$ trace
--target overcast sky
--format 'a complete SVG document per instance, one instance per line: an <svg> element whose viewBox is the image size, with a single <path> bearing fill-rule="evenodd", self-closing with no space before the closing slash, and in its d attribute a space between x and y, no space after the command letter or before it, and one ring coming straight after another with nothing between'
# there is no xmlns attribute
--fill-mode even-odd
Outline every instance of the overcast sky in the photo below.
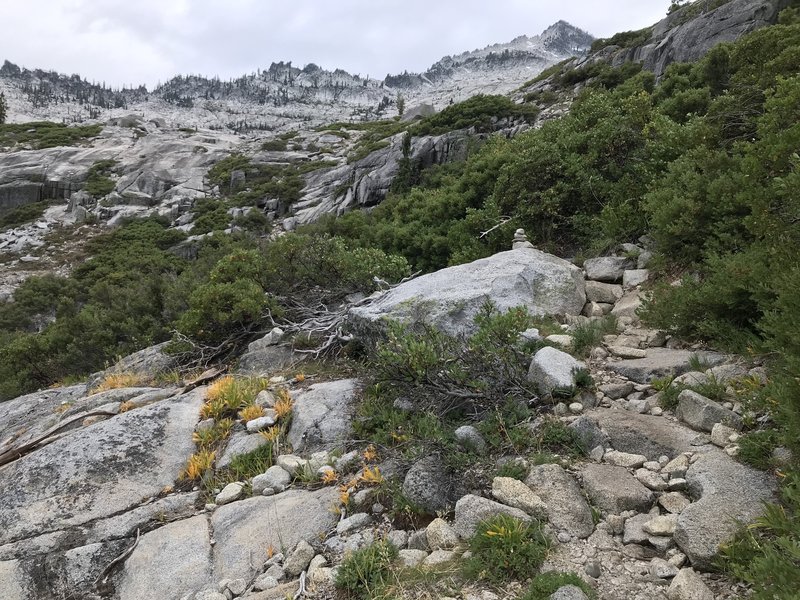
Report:
<svg viewBox="0 0 800 600"><path fill-rule="evenodd" d="M388 73L424 70L442 56L510 40L520 34L534 35L561 18L599 37L651 25L664 16L670 0L223 0L4 0L0 24L0 62L5 58L21 66L56 70L115 85L146 83L149 87L174 75L192 73L229 78L267 67L273 61L290 60L299 67L312 61L326 68L339 68L381 79Z"/></svg>

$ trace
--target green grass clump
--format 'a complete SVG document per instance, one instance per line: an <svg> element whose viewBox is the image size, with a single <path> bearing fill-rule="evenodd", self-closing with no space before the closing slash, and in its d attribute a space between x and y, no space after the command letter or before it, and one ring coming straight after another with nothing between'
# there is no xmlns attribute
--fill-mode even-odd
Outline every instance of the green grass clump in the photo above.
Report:
<svg viewBox="0 0 800 600"><path fill-rule="evenodd" d="M498 515L479 524L476 532L470 540L470 549L473 555L464 563L464 571L467 577L478 580L485 580L494 583L501 583L511 580L524 580L539 568L544 561L551 546L551 542L542 530L542 524L535 520L527 523L506 515Z"/></svg>
<svg viewBox="0 0 800 600"><path fill-rule="evenodd" d="M510 459L497 469L495 476L498 477L506 477L524 481L528 474L528 467L520 463Z"/></svg>
<svg viewBox="0 0 800 600"><path fill-rule="evenodd" d="M582 579L577 574L569 572L561 573L552 571L539 574L534 577L528 590L520 600L548 600L553 593L563 586L572 585L579 588L592 600L597 598L596 592Z"/></svg>
<svg viewBox="0 0 800 600"><path fill-rule="evenodd" d="M579 357L583 357L588 356L592 349L598 346L602 343L603 336L617 333L617 323L615 317L610 315L599 319L590 321L577 325L570 334L573 338L571 350L573 354Z"/></svg>
<svg viewBox="0 0 800 600"><path fill-rule="evenodd" d="M762 470L769 470L773 464L773 452L780 444L780 436L779 432L773 429L766 429L758 431L754 431L742 436L738 441L739 451L737 458L743 462L749 465Z"/></svg>
<svg viewBox="0 0 800 600"><path fill-rule="evenodd" d="M345 559L338 569L335 581L336 587L348 598L355 600L369 600L375 597L389 581L391 563L398 556L398 549L387 541L379 541L367 547L352 553Z"/></svg>

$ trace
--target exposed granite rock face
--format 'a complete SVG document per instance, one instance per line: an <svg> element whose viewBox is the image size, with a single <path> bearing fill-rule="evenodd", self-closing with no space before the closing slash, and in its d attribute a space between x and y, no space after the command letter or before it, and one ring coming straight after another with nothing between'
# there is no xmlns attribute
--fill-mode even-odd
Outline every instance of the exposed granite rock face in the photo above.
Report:
<svg viewBox="0 0 800 600"><path fill-rule="evenodd" d="M642 62L645 69L650 70L660 77L672 62L692 62L701 58L713 47L720 43L733 41L750 32L765 26L775 23L779 12L790 4L790 0L733 0L723 5L684 22L686 9L676 11L658 23L653 28L651 38L641 46L616 52L613 57L613 63L616 67L627 61Z"/></svg>
<svg viewBox="0 0 800 600"><path fill-rule="evenodd" d="M212 582L212 565L209 541L210 533L207 518L202 515L166 525L143 536L134 551L125 563L117 588L120 600L156 600L164 597L164 591L169 590L170 596L179 598L185 594L197 591Z"/></svg>
<svg viewBox="0 0 800 600"><path fill-rule="evenodd" d="M295 395L291 426L287 438L296 452L324 449L332 449L343 444L350 432L352 415L359 381L353 379L315 384Z"/></svg>
<svg viewBox="0 0 800 600"><path fill-rule="evenodd" d="M205 389L199 389L184 396L126 413L82 429L19 459L0 471L0 489L5 490L0 499L0 544L79 525L137 507L145 497L155 495L174 483L194 448L192 432L197 420Z"/></svg>
<svg viewBox="0 0 800 600"><path fill-rule="evenodd" d="M319 534L327 531L335 525L337 519L330 509L337 502L338 494L337 489L328 487L314 492L292 490L270 497L254 497L221 507L213 513L212 524L217 542L214 549L214 574L217 579L229 578L252 577L267 555L268 547L277 550L294 548L300 540L313 541ZM250 557L260 557L255 563Z"/></svg>
<svg viewBox="0 0 800 600"><path fill-rule="evenodd" d="M403 133L388 139L389 145L352 164L313 172L306 176L306 186L301 200L293 205L294 215L301 224L313 222L326 214L341 214L349 210L374 206L383 201L400 169L402 158ZM412 142L410 160L423 167L464 160L471 139L483 137L470 130L461 130L438 135L415 138ZM342 182L349 182L346 188L342 188Z"/></svg>

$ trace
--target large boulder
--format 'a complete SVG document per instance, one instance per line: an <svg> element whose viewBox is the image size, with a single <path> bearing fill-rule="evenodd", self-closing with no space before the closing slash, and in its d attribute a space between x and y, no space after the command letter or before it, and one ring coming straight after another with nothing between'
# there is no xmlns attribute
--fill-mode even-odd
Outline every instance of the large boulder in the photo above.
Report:
<svg viewBox="0 0 800 600"><path fill-rule="evenodd" d="M348 320L357 331L370 337L383 329L382 321L387 318L409 323L420 321L428 322L451 335L474 332L474 318L487 301L492 301L499 310L504 311L520 306L535 315L579 315L585 303L584 281L580 270L569 262L534 249L518 249L501 253L466 264L448 268L416 278L388 291L371 304L351 309Z"/></svg>
<svg viewBox="0 0 800 600"><path fill-rule="evenodd" d="M540 349L533 357L528 374L528 379L535 384L540 394L545 397L550 396L555 392L573 390L575 383L575 373L585 368L585 365L568 354L549 346Z"/></svg>
<svg viewBox="0 0 800 600"><path fill-rule="evenodd" d="M752 522L762 514L765 502L773 500L777 488L774 476L736 462L721 450L712 448L689 467L685 476L691 495L697 499L680 513L674 537L675 541L696 568L708 569L712 567L721 545L731 540L741 526Z"/></svg>
<svg viewBox="0 0 800 600"><path fill-rule="evenodd" d="M355 378L316 384L294 394L294 405L291 426L287 437L295 452L325 449L329 450L343 445L350 433L352 416L359 383Z"/></svg>
<svg viewBox="0 0 800 600"><path fill-rule="evenodd" d="M440 457L436 456L429 456L419 460L410 468L405 477L403 485L403 494L415 505L431 514L448 511L451 507L451 497L453 493L453 486L452 477L444 465Z"/></svg>
<svg viewBox="0 0 800 600"><path fill-rule="evenodd" d="M562 531L580 538L588 538L594 530L594 523L591 510L578 484L561 466L554 464L533 466L525 482L538 497L545 502L548 520L557 531Z"/></svg>
<svg viewBox="0 0 800 600"><path fill-rule="evenodd" d="M677 417L694 429L711 432L715 424L721 423L737 428L741 426L742 420L740 416L716 402L696 392L687 389L682 391L678 397L678 406L675 412Z"/></svg>
<svg viewBox="0 0 800 600"><path fill-rule="evenodd" d="M625 257L618 257L610 256L588 259L584 263L584 268L586 272L586 278L590 280L612 283L622 281L625 270L635 267L635 260Z"/></svg>

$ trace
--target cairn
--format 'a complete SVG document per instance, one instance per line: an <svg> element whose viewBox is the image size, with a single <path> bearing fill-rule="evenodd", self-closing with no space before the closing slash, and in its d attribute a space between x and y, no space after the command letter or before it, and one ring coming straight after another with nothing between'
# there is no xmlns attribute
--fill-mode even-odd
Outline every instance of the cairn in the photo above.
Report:
<svg viewBox="0 0 800 600"><path fill-rule="evenodd" d="M512 242L512 249L524 249L522 248L532 249L535 247L529 242L524 230L520 228L516 230Z"/></svg>

